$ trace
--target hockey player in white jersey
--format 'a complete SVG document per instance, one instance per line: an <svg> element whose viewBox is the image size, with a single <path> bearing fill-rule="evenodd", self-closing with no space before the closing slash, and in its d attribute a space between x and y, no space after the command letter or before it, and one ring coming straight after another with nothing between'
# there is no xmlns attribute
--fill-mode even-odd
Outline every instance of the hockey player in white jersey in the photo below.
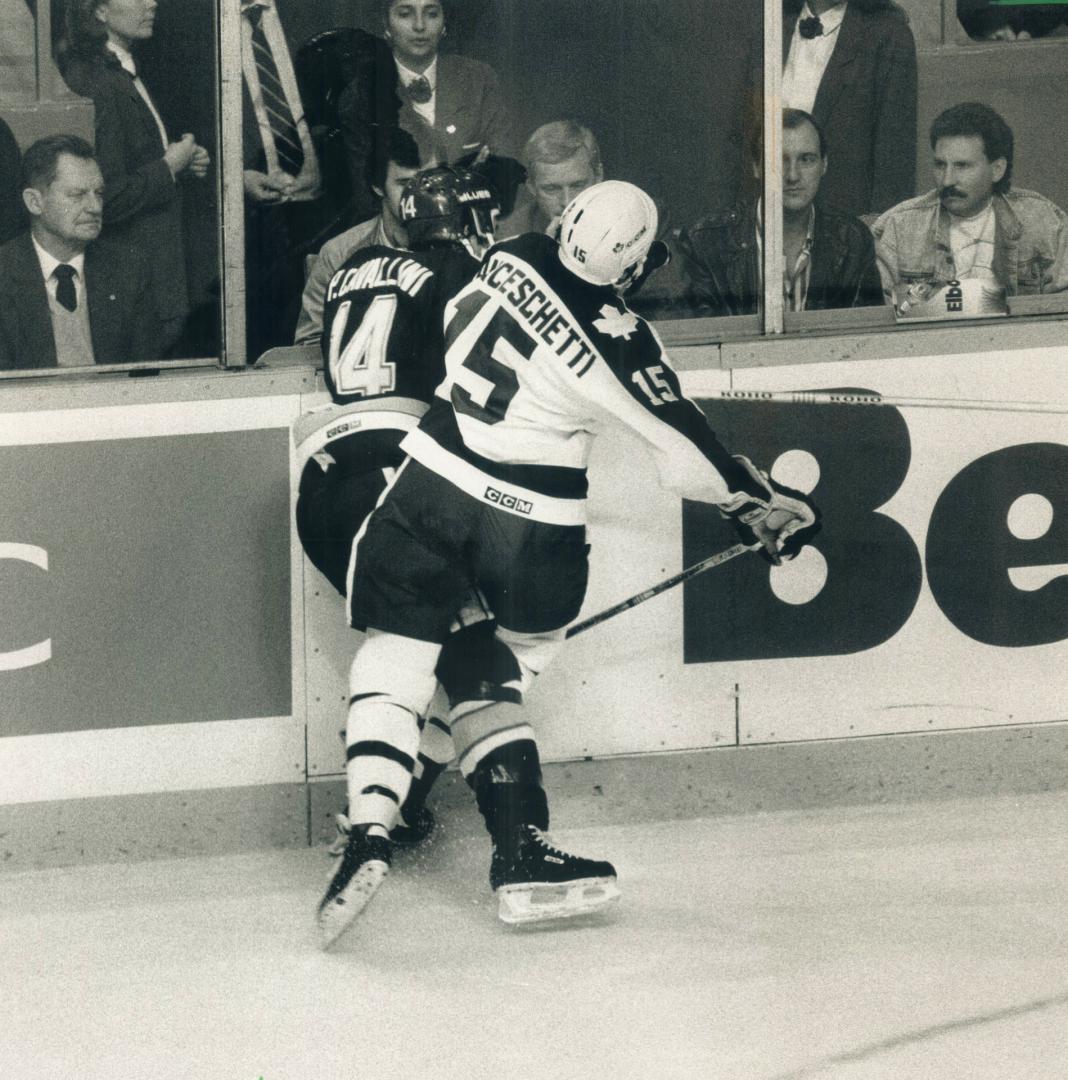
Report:
<svg viewBox="0 0 1068 1080"><path fill-rule="evenodd" d="M531 233L492 247L476 278L446 306L446 375L419 426L401 444L409 458L371 519L356 551L351 601L353 621L368 633L353 665L349 740L359 748L348 763L351 837L317 913L322 940L328 945L349 926L389 872L388 831L407 792L418 741L418 719L434 690L436 664L452 618L468 588L480 588L497 616L497 630L483 640L477 671L451 698L450 722L461 772L474 791L492 841L490 879L502 921L517 923L599 911L620 895L611 863L574 856L552 845L536 742L520 708L524 695L555 653L583 603L588 574L585 520L586 464L594 435L608 425L622 423L641 436L657 460L662 484L684 497L715 503L772 562L793 556L818 528L818 514L804 495L779 487L743 457L734 457L720 445L697 406L684 397L654 330L628 309L620 296L643 271L657 227L656 207L643 191L625 182L607 181L585 190L564 210L558 240Z"/></svg>

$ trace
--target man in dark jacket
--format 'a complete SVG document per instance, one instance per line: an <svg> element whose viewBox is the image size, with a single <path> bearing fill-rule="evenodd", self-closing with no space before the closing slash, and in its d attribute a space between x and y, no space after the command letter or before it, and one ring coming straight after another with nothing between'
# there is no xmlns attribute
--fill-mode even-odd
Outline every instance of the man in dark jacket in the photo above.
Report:
<svg viewBox="0 0 1068 1080"><path fill-rule="evenodd" d="M799 110L788 109L783 111L783 204L784 300L787 311L797 311L879 305L883 300L872 237L866 226L857 219L823 208L816 199L828 162L825 138L812 116ZM758 313L763 295L762 203L758 200L713 213L672 236L673 262L630 302L630 306L647 317L731 316Z"/></svg>
<svg viewBox="0 0 1068 1080"><path fill-rule="evenodd" d="M827 135L831 165L821 193L822 204L839 212L857 216L878 213L914 194L916 182L917 128L917 62L915 42L904 9L892 0L783 0L783 105L810 112Z"/></svg>

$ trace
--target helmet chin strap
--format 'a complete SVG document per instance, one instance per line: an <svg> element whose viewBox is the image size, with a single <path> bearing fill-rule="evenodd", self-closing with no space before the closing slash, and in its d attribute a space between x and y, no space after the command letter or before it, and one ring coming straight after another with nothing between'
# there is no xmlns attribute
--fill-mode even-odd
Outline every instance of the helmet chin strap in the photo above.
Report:
<svg viewBox="0 0 1068 1080"><path fill-rule="evenodd" d="M493 233L489 233L474 235L470 233L463 238L463 244L470 254L475 258L481 261L482 258L495 241Z"/></svg>

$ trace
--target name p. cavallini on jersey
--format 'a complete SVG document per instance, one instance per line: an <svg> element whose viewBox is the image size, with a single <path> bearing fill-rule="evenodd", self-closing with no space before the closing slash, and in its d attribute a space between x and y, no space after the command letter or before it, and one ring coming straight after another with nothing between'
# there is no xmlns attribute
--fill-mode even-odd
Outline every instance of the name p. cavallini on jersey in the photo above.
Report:
<svg viewBox="0 0 1068 1080"><path fill-rule="evenodd" d="M386 256L373 259L360 266L341 270L332 277L326 296L328 302L351 292L385 286L394 286L414 297L433 275L433 271L420 263L405 257Z"/></svg>

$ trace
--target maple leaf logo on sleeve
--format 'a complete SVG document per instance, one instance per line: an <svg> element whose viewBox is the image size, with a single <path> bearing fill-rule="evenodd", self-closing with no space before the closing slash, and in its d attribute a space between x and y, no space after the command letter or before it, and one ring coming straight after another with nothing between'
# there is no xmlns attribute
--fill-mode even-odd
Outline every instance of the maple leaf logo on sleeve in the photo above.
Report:
<svg viewBox="0 0 1068 1080"><path fill-rule="evenodd" d="M595 329L614 338L621 338L628 340L638 327L638 318L631 312L617 309L606 303L600 309L601 318L594 320L592 324Z"/></svg>

